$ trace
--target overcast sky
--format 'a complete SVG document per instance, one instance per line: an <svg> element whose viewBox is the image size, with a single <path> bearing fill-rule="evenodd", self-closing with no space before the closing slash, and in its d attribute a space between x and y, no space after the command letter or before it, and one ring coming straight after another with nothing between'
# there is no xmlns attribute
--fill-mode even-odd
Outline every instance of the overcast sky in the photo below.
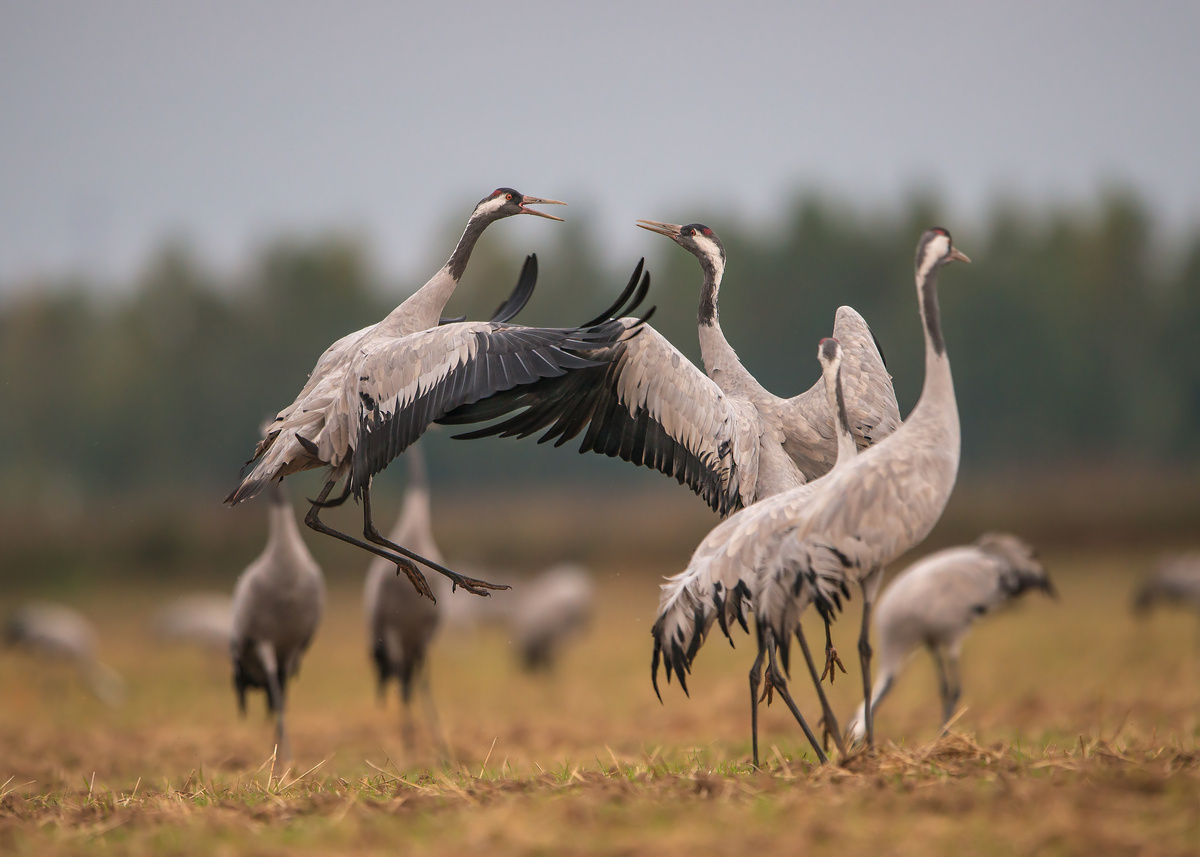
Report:
<svg viewBox="0 0 1200 857"><path fill-rule="evenodd" d="M636 217L686 222L697 208L769 218L796 188L818 186L868 207L892 205L914 186L933 186L964 219L979 215L999 192L1038 203L1093 198L1109 182L1137 189L1164 223L1178 227L1200 222L1200 3L1005 2L833 3L814 9L799 3L619 2L583 3L207 2L3 3L0 7L0 284L86 267L111 280L127 276L166 235L184 234L214 263L233 267L264 239L284 231L356 230L369 238L386 273L415 277L446 257L445 225L464 220L475 202L499 184L571 202L565 213L598 221L597 252L626 253L654 241L631 225ZM506 228L518 240L554 225L524 217Z"/></svg>

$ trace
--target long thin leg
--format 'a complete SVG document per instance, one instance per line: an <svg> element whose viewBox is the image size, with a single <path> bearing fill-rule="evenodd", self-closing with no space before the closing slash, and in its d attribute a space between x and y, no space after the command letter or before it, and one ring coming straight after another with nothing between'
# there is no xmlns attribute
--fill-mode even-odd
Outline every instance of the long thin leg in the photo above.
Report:
<svg viewBox="0 0 1200 857"><path fill-rule="evenodd" d="M947 725L955 713L961 694L961 687L958 657L956 653L950 652L947 657L946 663L945 690L943 698L943 735L949 734Z"/></svg>
<svg viewBox="0 0 1200 857"><path fill-rule="evenodd" d="M285 705L284 689L279 679L278 663L273 646L269 642L259 641L256 646L259 660L266 676L269 707L273 710L276 717L276 738L277 758L285 764L291 761L291 751L287 736L284 713Z"/></svg>
<svg viewBox="0 0 1200 857"><path fill-rule="evenodd" d="M822 706L825 736L832 736L835 745L840 755L845 756L845 745L835 716L825 694L821 680L816 671L815 664L801 626L797 622L796 633L798 641L813 680Z"/></svg>
<svg viewBox="0 0 1200 857"><path fill-rule="evenodd" d="M338 480L334 479L327 482L306 515L304 521L307 526L317 532L339 539L395 563L406 575L420 594L436 602L435 598L426 580L411 560L384 550L333 528L319 519L319 513L325 500Z"/></svg>
<svg viewBox="0 0 1200 857"><path fill-rule="evenodd" d="M768 628L765 633L766 647L769 657L768 680L773 687L780 695L801 727L814 750L817 757L821 764L828 764L828 759L821 747L819 742L807 724L791 696L786 684L786 680L779 668L776 656L776 647L773 632Z"/></svg>
<svg viewBox="0 0 1200 857"><path fill-rule="evenodd" d="M862 626L858 645L860 657L864 697L864 722L866 729L867 749L874 749L873 713L872 709L870 660L872 655L872 651L869 640L870 616L872 606L868 583L864 581L860 584L863 595L863 605Z"/></svg>
<svg viewBox="0 0 1200 857"><path fill-rule="evenodd" d="M487 590L506 590L512 588L505 584L495 584L485 581L463 576L439 564L421 556L383 537L376 528L371 513L370 484L362 486L361 493L364 517L364 535L366 539L375 544L405 556L414 561L419 562L449 578L455 586L460 586L474 594L484 596L489 594Z"/></svg>
<svg viewBox="0 0 1200 857"><path fill-rule="evenodd" d="M427 662L422 668L419 688L424 701L426 716L432 738L443 758L449 758L449 746L440 724L440 720L432 694Z"/></svg>
<svg viewBox="0 0 1200 857"><path fill-rule="evenodd" d="M759 769L758 732L758 712L760 679L762 668L766 653L762 629L756 621L756 632L758 649L756 658L749 673L751 711L753 767Z"/></svg>
<svg viewBox="0 0 1200 857"><path fill-rule="evenodd" d="M950 692L949 684L946 672L946 665L941 648L937 646L930 646L929 649L934 661L938 683L939 698L942 704L943 716L942 722L943 726L948 719L947 711Z"/></svg>

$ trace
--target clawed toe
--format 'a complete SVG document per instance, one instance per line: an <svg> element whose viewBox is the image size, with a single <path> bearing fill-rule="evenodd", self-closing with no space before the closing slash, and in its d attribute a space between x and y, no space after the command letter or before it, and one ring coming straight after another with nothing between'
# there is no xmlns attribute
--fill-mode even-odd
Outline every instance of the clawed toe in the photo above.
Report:
<svg viewBox="0 0 1200 857"><path fill-rule="evenodd" d="M846 669L839 656L835 647L830 646L827 650L827 659L824 671L821 676L822 682L828 675L831 686L834 682L836 673L835 667L841 670L843 674L846 673Z"/></svg>

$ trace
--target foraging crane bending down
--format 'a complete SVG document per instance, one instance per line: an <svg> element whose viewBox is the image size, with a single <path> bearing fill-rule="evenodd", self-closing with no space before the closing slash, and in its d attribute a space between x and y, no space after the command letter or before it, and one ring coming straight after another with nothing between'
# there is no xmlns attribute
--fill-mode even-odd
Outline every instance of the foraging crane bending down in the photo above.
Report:
<svg viewBox="0 0 1200 857"><path fill-rule="evenodd" d="M447 263L433 278L380 322L338 340L323 353L295 401L279 413L256 448L253 468L225 501L232 505L254 496L267 484L304 470L327 466L329 476L304 521L310 528L355 545L399 565L421 593L433 599L432 589L411 560L419 561L477 595L498 587L462 576L382 537L371 518L370 481L424 432L430 423L454 408L539 379L599 365L596 356L629 334L628 327L605 316L582 328L559 329L531 328L495 322L439 324L442 310L461 277L477 239L493 220L523 213L558 219L526 206L557 201L529 197L502 187L478 203L458 244ZM340 504L353 495L362 501L365 541L330 527L318 518L322 507ZM640 263L630 286L610 311L616 312L639 284ZM329 502L330 491L341 481L346 482L340 496ZM638 288L634 306L645 294L649 275Z"/></svg>
<svg viewBox="0 0 1200 857"><path fill-rule="evenodd" d="M551 669L569 639L583 631L591 617L594 587L590 576L580 565L565 563L551 568L520 585L510 598L513 602L508 615L509 624L514 634L523 667L529 672Z"/></svg>
<svg viewBox="0 0 1200 857"><path fill-rule="evenodd" d="M813 602L828 624L846 591L840 571L831 575L818 568L810 578L798 578L788 596L791 602L785 616L786 636L772 637L774 631L761 618L768 610L760 600L768 591L760 577L775 570L759 562L767 548L788 533L787 523L839 472L854 460L857 452L840 386L841 348L835 339L822 339L818 352L828 399L838 417L838 458L832 471L810 483L763 500L735 514L714 528L697 547L687 568L663 584L657 618L653 628L652 682L658 695L657 672L661 656L669 683L673 671L687 694L685 676L715 620L732 645L730 627L736 619L746 631L745 607L755 612L757 655L749 674L750 688L753 764L758 767L757 711L760 677L765 657L769 656L768 685L779 692L808 737L821 763L828 761L789 694L776 657L776 639L786 643L798 628L802 612ZM822 691L822 703L829 728L836 735L836 725ZM812 675L820 691L820 677Z"/></svg>
<svg viewBox="0 0 1200 857"><path fill-rule="evenodd" d="M245 696L247 688L261 688L266 691L268 711L276 715L276 745L279 756L285 760L292 758L284 720L288 680L298 673L301 658L316 632L324 608L325 588L322 572L305 545L282 485L277 483L272 488L268 513L269 535L264 552L241 573L234 588L232 635L230 642L234 682L241 714L246 712Z"/></svg>
<svg viewBox="0 0 1200 857"><path fill-rule="evenodd" d="M1006 605L1033 588L1055 597L1056 591L1031 546L1015 535L988 533L971 545L950 548L930 554L903 571L884 589L878 601L874 622L879 649L879 668L870 703L874 711L890 691L899 672L916 648L922 644L929 650L937 668L944 726L951 720L961 692L959 661L962 643L976 619ZM852 739L861 740L865 734L862 703L846 729Z"/></svg>
<svg viewBox="0 0 1200 857"><path fill-rule="evenodd" d="M526 437L545 429L538 443L557 438L555 446L566 443L587 427L579 452L595 451L659 470L691 488L724 517L763 498L800 485L827 472L836 460L836 416L827 404L821 380L796 398L784 399L771 394L745 369L720 329L717 295L725 267L725 250L715 232L703 224L678 225L639 220L641 227L668 236L697 257L704 273L698 317L703 373L666 339L647 324L633 340L623 343L612 363L509 391L451 414L447 422L480 421L525 409L488 427L457 436L465 439L493 435ZM838 309L833 335L842 345L843 384L851 426L862 448L889 436L901 422L895 395L880 353L866 322L850 306Z"/></svg>
<svg viewBox="0 0 1200 857"><path fill-rule="evenodd" d="M1200 611L1200 552L1166 557L1161 560L1154 571L1136 591L1133 608L1138 611L1147 611L1157 603L1169 603L1183 605Z"/></svg>
<svg viewBox="0 0 1200 857"><path fill-rule="evenodd" d="M379 700L383 702L389 680L394 677L398 682L403 714L403 738L410 751L415 744L411 711L412 693L415 681L425 698L430 727L438 741L443 744L432 699L426 662L429 647L439 626L443 604L424 597L400 576L395 564L377 556L369 565L364 587L364 607L370 654L376 670ZM408 462L408 481L400 515L391 535L391 540L409 545L418 553L437 562L443 562L443 556L432 534L430 494L424 459L419 446L413 445L404 459ZM448 594L449 582L440 577L433 583L439 594Z"/></svg>
<svg viewBox="0 0 1200 857"><path fill-rule="evenodd" d="M65 605L49 603L31 603L18 608L7 617L3 630L3 639L7 644L25 649L35 655L65 660L73 664L86 687L101 702L114 707L123 703L125 695L125 683L121 676L112 668L99 661L96 655L96 634L90 622L79 612Z"/></svg>

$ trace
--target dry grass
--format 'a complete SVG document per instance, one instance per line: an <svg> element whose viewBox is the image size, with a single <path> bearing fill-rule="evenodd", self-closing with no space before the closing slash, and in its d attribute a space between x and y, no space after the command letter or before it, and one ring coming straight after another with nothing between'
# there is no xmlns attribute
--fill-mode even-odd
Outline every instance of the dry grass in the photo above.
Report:
<svg viewBox="0 0 1200 857"><path fill-rule="evenodd" d="M101 622L105 656L130 679L130 702L113 712L85 696L67 669L0 654L0 853L479 853L920 853L1182 854L1200 852L1200 646L1194 617L1168 613L1140 623L1125 611L1133 561L1120 556L1077 555L1048 558L1064 596L1059 605L1037 599L980 627L964 654L965 705L953 736L938 741L932 668L915 660L878 716L881 751L824 769L813 765L795 725L779 704L766 711L762 724L766 771L750 770L746 676L750 641L733 650L714 637L697 660L690 701L672 684L659 705L648 682L649 629L659 569L601 569L601 601L594 629L548 679L518 673L502 631L446 632L432 665L434 684L453 758L441 761L428 749L406 756L400 741L396 703L375 704L356 590L334 588L329 613L291 696L295 770L271 769L268 727L257 707L244 722L236 717L226 664L219 655L155 645L144 632L145 618L167 591L81 592L76 602ZM855 669L832 688L835 709L848 713L857 701ZM851 652L857 618L852 611L838 628L838 645ZM796 681L798 702L814 712L812 693Z"/></svg>

